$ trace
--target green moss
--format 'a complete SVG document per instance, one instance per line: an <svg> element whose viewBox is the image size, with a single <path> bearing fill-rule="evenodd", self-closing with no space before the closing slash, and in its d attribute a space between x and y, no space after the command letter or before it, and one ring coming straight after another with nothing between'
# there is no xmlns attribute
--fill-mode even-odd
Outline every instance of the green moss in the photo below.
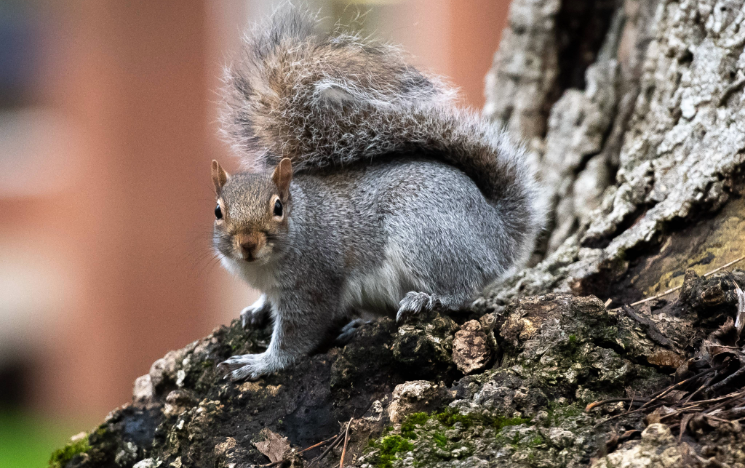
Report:
<svg viewBox="0 0 745 468"><path fill-rule="evenodd" d="M407 439L412 440L416 440L416 435L414 431L415 427L419 425L423 425L429 419L429 415L425 413L421 412L412 414L402 423L401 428L401 436Z"/></svg>
<svg viewBox="0 0 745 468"><path fill-rule="evenodd" d="M422 436L422 443L433 444L440 449L447 450L450 442L443 429L451 428L459 423L466 429L475 426L481 426L494 428L498 434L505 427L523 424L529 422L530 418L489 417L477 414L465 415L451 408L447 408L444 412L428 414L423 412L410 414L401 425L399 434L391 434L393 428L386 428L377 441L371 440L368 444L370 448L378 451L375 464L376 468L392 468L394 461L398 459L398 454L410 451L414 448L413 442ZM434 426L428 427L426 431L419 429L419 435L416 430L430 421L435 421Z"/></svg>
<svg viewBox="0 0 745 468"><path fill-rule="evenodd" d="M469 428L477 423L476 419L479 419L472 415L464 415L458 412L449 409L433 416L442 424L448 427L452 427L457 423L461 423L465 428Z"/></svg>
<svg viewBox="0 0 745 468"><path fill-rule="evenodd" d="M439 447L444 449L447 445L447 441L448 441L447 437L442 433L437 432L439 433L434 433L432 438L436 445Z"/></svg>
<svg viewBox="0 0 745 468"><path fill-rule="evenodd" d="M379 450L378 459L376 464L376 468L393 468L393 462L398 459L398 454L407 452L413 450L413 445L406 439L398 435L391 435L383 438L372 446Z"/></svg>
<svg viewBox="0 0 745 468"><path fill-rule="evenodd" d="M49 468L62 468L76 455L87 452L91 448L88 441L88 437L85 437L80 440L70 443L64 447L52 453L49 463Z"/></svg>
<svg viewBox="0 0 745 468"><path fill-rule="evenodd" d="M457 423L461 423L466 428L468 428L479 425L493 427L498 432L505 427L523 424L529 422L530 418L517 418L497 417L491 418L476 414L468 415L463 415L449 408L446 411L435 415L434 416L439 422L448 427L452 427Z"/></svg>
<svg viewBox="0 0 745 468"><path fill-rule="evenodd" d="M499 432L505 427L518 425L525 424L532 420L529 418L521 418L517 417L515 418L511 418L497 417L492 420L492 426Z"/></svg>

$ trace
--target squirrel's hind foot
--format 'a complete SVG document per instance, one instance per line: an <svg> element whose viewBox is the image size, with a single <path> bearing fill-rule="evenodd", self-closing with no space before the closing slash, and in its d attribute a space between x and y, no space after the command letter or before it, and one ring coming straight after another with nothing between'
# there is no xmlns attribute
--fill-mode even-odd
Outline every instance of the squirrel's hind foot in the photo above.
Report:
<svg viewBox="0 0 745 468"><path fill-rule="evenodd" d="M396 322L400 323L422 312L426 312L430 311L440 303L436 296L421 292L410 291L399 303L399 307L396 318Z"/></svg>

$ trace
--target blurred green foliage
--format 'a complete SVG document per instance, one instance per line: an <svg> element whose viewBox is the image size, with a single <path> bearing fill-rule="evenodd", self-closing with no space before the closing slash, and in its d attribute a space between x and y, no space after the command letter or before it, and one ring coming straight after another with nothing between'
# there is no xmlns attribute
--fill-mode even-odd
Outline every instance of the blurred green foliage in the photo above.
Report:
<svg viewBox="0 0 745 468"><path fill-rule="evenodd" d="M70 436L80 431L74 429L75 425L69 421L57 421L46 419L28 412L0 409L0 468L44 468L48 466L52 451L70 442Z"/></svg>

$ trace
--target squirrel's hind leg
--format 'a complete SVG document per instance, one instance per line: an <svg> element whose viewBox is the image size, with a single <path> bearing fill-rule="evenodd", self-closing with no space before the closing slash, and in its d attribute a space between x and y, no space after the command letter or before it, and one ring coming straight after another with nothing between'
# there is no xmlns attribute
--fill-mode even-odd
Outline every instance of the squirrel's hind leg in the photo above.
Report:
<svg viewBox="0 0 745 468"><path fill-rule="evenodd" d="M257 301L243 309L240 314L242 326L244 329L248 327L255 328L264 326L268 321L271 311L271 304L267 299L265 294L261 294Z"/></svg>

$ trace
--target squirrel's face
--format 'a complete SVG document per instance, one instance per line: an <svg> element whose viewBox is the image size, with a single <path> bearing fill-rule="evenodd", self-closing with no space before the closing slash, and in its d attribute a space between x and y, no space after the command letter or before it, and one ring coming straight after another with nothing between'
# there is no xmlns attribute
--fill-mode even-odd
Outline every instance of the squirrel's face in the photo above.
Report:
<svg viewBox="0 0 745 468"><path fill-rule="evenodd" d="M292 176L292 167L289 159L283 159L271 174L257 174L243 173L228 175L216 161L212 161L212 177L217 197L213 241L215 249L224 256L236 261L263 264L284 250L288 227L288 218L291 208L289 187Z"/></svg>

